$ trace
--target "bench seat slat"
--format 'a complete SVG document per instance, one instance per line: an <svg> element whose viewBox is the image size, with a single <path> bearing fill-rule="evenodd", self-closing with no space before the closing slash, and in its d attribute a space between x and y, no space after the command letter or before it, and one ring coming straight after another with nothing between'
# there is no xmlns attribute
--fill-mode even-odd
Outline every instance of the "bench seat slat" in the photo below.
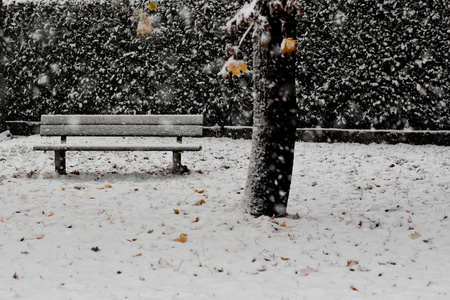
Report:
<svg viewBox="0 0 450 300"><path fill-rule="evenodd" d="M202 136L203 132L202 126L192 125L112 125L41 125L40 132L41 136L150 136L173 137L189 137Z"/></svg>
<svg viewBox="0 0 450 300"><path fill-rule="evenodd" d="M126 125L199 125L203 125L203 115L41 115L41 125Z"/></svg>
<svg viewBox="0 0 450 300"><path fill-rule="evenodd" d="M35 145L32 150L51 151L199 151L203 148L199 145L185 145L181 144L167 145L98 145L94 144L86 145L55 144L54 144L48 145Z"/></svg>

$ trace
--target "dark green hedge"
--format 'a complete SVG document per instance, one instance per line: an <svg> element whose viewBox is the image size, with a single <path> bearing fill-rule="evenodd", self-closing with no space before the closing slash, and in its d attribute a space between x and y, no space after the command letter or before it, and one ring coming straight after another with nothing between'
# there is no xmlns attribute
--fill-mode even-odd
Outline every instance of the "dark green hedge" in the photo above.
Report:
<svg viewBox="0 0 450 300"><path fill-rule="evenodd" d="M222 5L215 7L207 4L213 1L191 1L168 1L161 4L152 23L154 30L152 34L143 36L136 32L137 26L130 21L133 11L125 11L108 3L55 3L51 5L30 3L22 3L6 6L5 32L6 38L6 70L8 120L39 120L41 114L47 113L70 114L80 113L107 114L188 113L205 115L207 125L236 123L248 124L251 120L251 83L251 77L226 81L216 75L222 67L225 44L229 41L224 25L231 11L236 10L239 5L222 1Z"/></svg>
<svg viewBox="0 0 450 300"><path fill-rule="evenodd" d="M304 20L298 24L301 37L299 59L299 87L298 94L301 110L301 125L307 127L313 126L351 128L402 129L406 127L417 129L450 129L450 13L447 1L401 0L347 0L337 1L306 1Z"/></svg>
<svg viewBox="0 0 450 300"><path fill-rule="evenodd" d="M93 2L70 2L46 4L22 3L6 5L5 12L6 57L4 63L6 81L7 119L12 120L38 120L42 113L124 113L128 114L167 113L199 113L205 116L207 125L248 125L251 121L251 75L226 81L216 76L223 63L223 50L226 43L237 42L241 35L229 36L224 25L243 1L213 0L160 1L152 24L155 29L151 35L142 36L136 33L136 26L130 23L132 12L113 7L107 2ZM320 1L305 1L304 18L298 24L298 85L299 119L301 127L383 128L450 129L449 37L450 17L447 1L324 0ZM251 43L246 42L243 49L251 68Z"/></svg>

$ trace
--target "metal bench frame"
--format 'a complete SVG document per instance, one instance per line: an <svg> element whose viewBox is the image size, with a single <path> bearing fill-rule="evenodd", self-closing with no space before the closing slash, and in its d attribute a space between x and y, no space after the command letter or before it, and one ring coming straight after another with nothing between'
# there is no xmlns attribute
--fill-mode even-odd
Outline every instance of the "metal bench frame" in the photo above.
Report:
<svg viewBox="0 0 450 300"><path fill-rule="evenodd" d="M61 136L61 144L34 145L33 150L42 151L55 151L55 170L60 174L66 174L66 151L169 151L173 152L173 172L178 173L182 170L181 161L181 152L186 151L199 151L203 148L199 145L182 145L182 137L201 137L203 134L203 116L199 115L41 115L40 136ZM160 145L97 145L99 144L85 145L67 144L67 136L100 137L98 136L111 137L176 137L176 144Z"/></svg>

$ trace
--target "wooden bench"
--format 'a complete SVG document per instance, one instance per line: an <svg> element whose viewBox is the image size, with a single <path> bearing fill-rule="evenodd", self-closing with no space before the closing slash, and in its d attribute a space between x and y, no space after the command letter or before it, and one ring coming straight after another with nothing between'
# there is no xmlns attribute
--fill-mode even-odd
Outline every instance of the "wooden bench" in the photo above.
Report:
<svg viewBox="0 0 450 300"><path fill-rule="evenodd" d="M173 172L178 173L182 171L181 160L181 152L186 151L199 151L202 149L200 145L190 145L182 144L182 137L198 137L202 136L203 124L203 116L199 115L41 115L40 136L61 136L61 144L35 145L32 150L51 151L55 151L55 170L60 174L66 174L66 151L173 151ZM67 143L67 136L99 137L176 137L176 143L160 145L128 145L88 144L80 145Z"/></svg>

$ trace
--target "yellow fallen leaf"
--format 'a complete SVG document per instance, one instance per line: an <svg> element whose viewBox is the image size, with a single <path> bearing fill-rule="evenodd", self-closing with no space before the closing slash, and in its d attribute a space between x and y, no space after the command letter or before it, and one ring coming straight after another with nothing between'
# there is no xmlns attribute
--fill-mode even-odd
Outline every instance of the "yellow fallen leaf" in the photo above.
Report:
<svg viewBox="0 0 450 300"><path fill-rule="evenodd" d="M63 187L62 190L63 191L67 190Z"/></svg>
<svg viewBox="0 0 450 300"><path fill-rule="evenodd" d="M177 208L175 211L174 209L174 213L178 215L179 213L180 215L180 212Z"/></svg>
<svg viewBox="0 0 450 300"><path fill-rule="evenodd" d="M107 183L104 187L98 188L100 190L112 188L112 185L108 184Z"/></svg>
<svg viewBox="0 0 450 300"><path fill-rule="evenodd" d="M282 257L280 258L283 260L287 260L285 261L290 260L290 258Z"/></svg>
<svg viewBox="0 0 450 300"><path fill-rule="evenodd" d="M416 239L422 236L420 235L422 234L420 234L416 231L410 235L412 239Z"/></svg>
<svg viewBox="0 0 450 300"><path fill-rule="evenodd" d="M134 257L138 257L142 256L142 253L138 253L138 254L132 256Z"/></svg>
<svg viewBox="0 0 450 300"><path fill-rule="evenodd" d="M200 194L204 193L204 190L197 190L196 188L195 192Z"/></svg>
<svg viewBox="0 0 450 300"><path fill-rule="evenodd" d="M54 215L54 213L53 212L49 212L51 213L47 216L50 217Z"/></svg>
<svg viewBox="0 0 450 300"><path fill-rule="evenodd" d="M279 225L282 227L286 227L287 225L286 226L286 221L285 221L281 224Z"/></svg>
<svg viewBox="0 0 450 300"><path fill-rule="evenodd" d="M286 54L290 56L291 54L296 52L296 49L297 41L291 38L285 38L282 42L281 47L281 51L280 49L281 54L285 55Z"/></svg>
<svg viewBox="0 0 450 300"><path fill-rule="evenodd" d="M179 238L175 239L174 240L174 241L184 243L188 242L187 241L187 234L180 234Z"/></svg>
<svg viewBox="0 0 450 300"><path fill-rule="evenodd" d="M90 199L97 199L94 197L90 197Z"/></svg>

